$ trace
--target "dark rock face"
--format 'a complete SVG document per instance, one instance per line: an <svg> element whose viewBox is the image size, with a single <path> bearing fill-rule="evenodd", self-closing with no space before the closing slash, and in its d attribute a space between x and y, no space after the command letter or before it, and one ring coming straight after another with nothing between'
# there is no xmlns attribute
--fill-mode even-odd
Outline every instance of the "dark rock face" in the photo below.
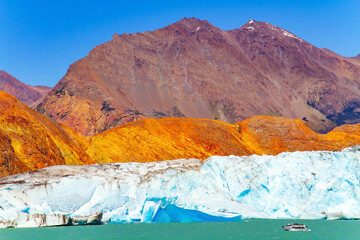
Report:
<svg viewBox="0 0 360 240"><path fill-rule="evenodd" d="M232 123L256 115L268 115L292 118L306 118L311 128L320 132L326 132L339 123L360 122L357 114L348 114L349 104L360 101L360 62L353 58L345 58L325 49L319 49L289 32L265 22L250 21L239 29L224 31L205 21L193 18L185 19L164 28L151 32L118 35L114 34L112 40L96 47L84 58L71 65L66 75L34 109L68 125L83 135L91 136L112 127L142 118L183 117L216 119Z"/></svg>
<svg viewBox="0 0 360 240"><path fill-rule="evenodd" d="M30 86L21 82L6 72L4 71L0 71L0 90L8 93L14 96L22 102L28 106L32 104L38 100L49 92L51 88L44 86Z"/></svg>
<svg viewBox="0 0 360 240"><path fill-rule="evenodd" d="M347 103L347 104L344 109L344 110L338 113L334 114L328 116L328 118L332 120L338 125L351 124L355 124L360 122L360 101L355 101Z"/></svg>

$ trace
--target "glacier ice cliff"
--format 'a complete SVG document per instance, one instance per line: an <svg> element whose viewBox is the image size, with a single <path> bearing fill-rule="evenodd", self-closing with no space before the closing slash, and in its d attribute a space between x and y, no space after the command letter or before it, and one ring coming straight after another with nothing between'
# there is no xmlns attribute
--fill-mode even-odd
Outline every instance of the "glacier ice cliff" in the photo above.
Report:
<svg viewBox="0 0 360 240"><path fill-rule="evenodd" d="M45 215L50 219L59 216L60 222L65 221L63 215L74 218L102 213L101 221L105 223L120 222L168 222L213 221L234 221L244 218L296 218L317 219L360 218L360 187L359 183L360 167L360 147L352 147L339 152L322 151L282 153L276 156L263 155L263 156L254 155L246 157L230 156L226 157L214 156L202 161L195 159L185 159L145 163L116 163L81 166L54 166L27 173L6 177L0 179L0 226L43 226L38 222L30 221L31 216Z"/></svg>

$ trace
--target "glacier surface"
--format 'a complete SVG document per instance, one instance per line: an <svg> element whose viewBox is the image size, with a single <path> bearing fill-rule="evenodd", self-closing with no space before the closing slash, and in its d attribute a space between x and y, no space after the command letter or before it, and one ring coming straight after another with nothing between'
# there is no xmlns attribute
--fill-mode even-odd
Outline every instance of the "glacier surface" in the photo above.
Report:
<svg viewBox="0 0 360 240"><path fill-rule="evenodd" d="M359 163L360 155L359 147L352 147L339 152L322 151L282 153L276 156L262 155L242 156L213 156L204 161L193 159L183 159L159 162L143 163L116 163L81 166L54 166L31 172L7 177L0 179L0 226L5 223L19 227L36 225L26 224L26 219L37 214L48 216L65 215L71 217L78 217L101 213L103 223L147 222L235 221L244 218L298 218L315 219L360 218L360 188L359 181L360 167Z"/></svg>

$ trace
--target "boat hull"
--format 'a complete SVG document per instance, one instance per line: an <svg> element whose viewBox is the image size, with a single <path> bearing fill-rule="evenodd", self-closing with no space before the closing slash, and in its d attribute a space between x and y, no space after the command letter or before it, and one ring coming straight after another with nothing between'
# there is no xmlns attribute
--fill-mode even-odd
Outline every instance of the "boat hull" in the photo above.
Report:
<svg viewBox="0 0 360 240"><path fill-rule="evenodd" d="M303 224L295 224L291 223L285 226L283 226L283 229L286 231L311 231L311 229L310 229Z"/></svg>

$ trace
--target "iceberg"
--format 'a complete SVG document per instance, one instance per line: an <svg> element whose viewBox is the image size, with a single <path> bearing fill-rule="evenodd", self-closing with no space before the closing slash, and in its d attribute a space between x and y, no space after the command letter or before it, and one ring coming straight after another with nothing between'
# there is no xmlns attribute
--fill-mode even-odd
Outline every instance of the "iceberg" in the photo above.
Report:
<svg viewBox="0 0 360 240"><path fill-rule="evenodd" d="M236 221L246 218L289 218L312 219L347 219L360 218L360 187L359 183L360 167L360 149L356 146L337 152L323 151L282 153L275 156L266 155L238 156L213 156L204 161L196 159L184 159L143 163L114 163L77 166L54 166L34 171L2 178L0 180L0 227L14 226L19 227L34 226L32 218L41 216L43 223L68 224L68 217L85 223L94 221L83 216L101 216L101 221L97 218L101 223L162 222L225 221Z"/></svg>

